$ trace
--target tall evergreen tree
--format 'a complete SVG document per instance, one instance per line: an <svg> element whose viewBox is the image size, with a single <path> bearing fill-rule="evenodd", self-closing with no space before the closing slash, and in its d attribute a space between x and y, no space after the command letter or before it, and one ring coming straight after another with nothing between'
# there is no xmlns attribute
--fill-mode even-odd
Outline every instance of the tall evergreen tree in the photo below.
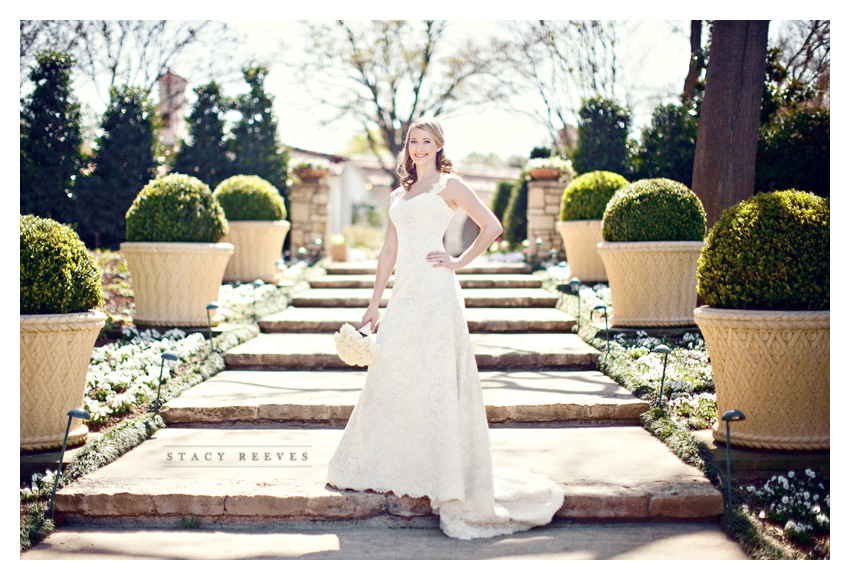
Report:
<svg viewBox="0 0 850 580"><path fill-rule="evenodd" d="M241 117L233 128L230 146L233 157L232 174L256 175L272 183L287 202L288 198L286 182L287 176L288 152L279 142L277 121L273 111L273 99L265 91L264 85L267 69L261 66L243 68L243 73L245 80L249 86L249 92L239 97L235 106Z"/></svg>
<svg viewBox="0 0 850 580"><path fill-rule="evenodd" d="M80 165L82 137L80 107L73 96L71 84L71 70L75 62L73 56L52 52L41 52L37 58L37 66L32 69L30 77L35 87L31 95L22 101L20 124L20 213L50 218L68 224L72 219L74 182Z"/></svg>
<svg viewBox="0 0 850 580"><path fill-rule="evenodd" d="M85 179L81 189L80 237L90 248L94 246L116 248L125 238L125 215L139 191L155 176L157 165L157 148L155 114L146 90L129 87L112 88L109 106L103 116L101 124L102 135L98 138L93 158L94 169Z"/></svg>
<svg viewBox="0 0 850 580"><path fill-rule="evenodd" d="M583 101L579 111L578 142L573 158L573 165L578 174L598 170L611 171L628 177L627 167L629 154L628 149L628 135L631 122L631 114L629 110L620 106L612 99L599 96Z"/></svg>
<svg viewBox="0 0 850 580"><path fill-rule="evenodd" d="M633 160L633 165L636 179L653 178L669 178L691 187L694 159L699 123L697 113L690 104L671 104L660 104L653 113L650 125L642 130L640 146Z"/></svg>
<svg viewBox="0 0 850 580"><path fill-rule="evenodd" d="M496 190L491 201L491 209L496 216L501 222L503 219L509 202L513 187L513 182L500 181L497 184Z"/></svg>
<svg viewBox="0 0 850 580"><path fill-rule="evenodd" d="M234 174L227 153L227 144L225 140L225 123L224 116L229 108L228 100L222 95L221 87L213 81L195 89L197 100L188 119L189 140L182 142L173 168L173 172L196 176L213 190L222 181Z"/></svg>

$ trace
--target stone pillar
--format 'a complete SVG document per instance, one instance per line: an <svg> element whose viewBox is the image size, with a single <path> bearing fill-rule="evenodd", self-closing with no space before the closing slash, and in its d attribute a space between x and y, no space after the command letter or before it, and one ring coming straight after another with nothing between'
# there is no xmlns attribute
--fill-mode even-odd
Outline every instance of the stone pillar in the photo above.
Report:
<svg viewBox="0 0 850 580"><path fill-rule="evenodd" d="M554 248L558 253L558 260L565 260L566 256L561 238L556 225L560 218L560 206L563 192L568 182L562 181L542 181L532 180L528 184L527 216L528 256L530 261L542 262L550 259L550 250ZM541 243L536 243L539 238Z"/></svg>
<svg viewBox="0 0 850 580"><path fill-rule="evenodd" d="M308 255L320 258L327 256L330 242L330 186L325 180L305 181L293 183L289 193L289 214L288 218L291 224L290 235L290 251L292 257L296 257L301 247L305 248ZM321 239L321 243L316 242Z"/></svg>

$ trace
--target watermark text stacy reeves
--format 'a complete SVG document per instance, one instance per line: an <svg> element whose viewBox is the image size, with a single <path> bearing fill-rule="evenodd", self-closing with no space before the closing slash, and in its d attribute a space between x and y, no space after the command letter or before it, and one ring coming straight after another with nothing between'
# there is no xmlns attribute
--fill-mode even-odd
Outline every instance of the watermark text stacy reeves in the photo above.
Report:
<svg viewBox="0 0 850 580"><path fill-rule="evenodd" d="M309 467L310 453L309 446L280 445L276 446L219 446L206 447L202 446L165 446L163 460L165 466L182 467L266 467L270 468L285 467Z"/></svg>

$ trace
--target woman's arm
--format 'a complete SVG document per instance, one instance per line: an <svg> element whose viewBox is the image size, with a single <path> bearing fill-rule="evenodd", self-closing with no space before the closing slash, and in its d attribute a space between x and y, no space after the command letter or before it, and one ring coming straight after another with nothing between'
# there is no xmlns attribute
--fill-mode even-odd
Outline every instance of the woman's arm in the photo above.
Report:
<svg viewBox="0 0 850 580"><path fill-rule="evenodd" d="M503 231L502 225L494 214L466 184L461 179L451 179L441 196L449 203L461 209L481 228L479 234L470 246L459 256L455 258L444 252L430 252L426 259L430 262L434 262L434 267L444 266L453 270L457 270L466 266L490 247L492 243Z"/></svg>
<svg viewBox="0 0 850 580"><path fill-rule="evenodd" d="M374 332L378 321L378 311L383 293L388 283L396 263L398 241L397 232L390 218L388 225L383 246L379 255L376 272L376 276L372 298L366 312L363 317L360 325L360 329L368 323L371 323L370 329Z"/></svg>

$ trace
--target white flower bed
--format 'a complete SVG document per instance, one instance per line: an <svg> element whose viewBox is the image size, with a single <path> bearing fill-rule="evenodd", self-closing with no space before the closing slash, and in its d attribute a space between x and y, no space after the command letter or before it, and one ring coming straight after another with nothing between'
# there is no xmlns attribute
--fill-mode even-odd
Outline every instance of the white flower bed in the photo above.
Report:
<svg viewBox="0 0 850 580"><path fill-rule="evenodd" d="M157 330L148 329L141 332L134 328L124 329L123 339L93 350L88 372L84 401L94 423L104 422L109 416L125 413L155 396L162 367L162 382L166 381L170 375L172 366L176 367L204 347L206 338L199 332L187 336L182 330L173 329L161 334ZM179 357L177 362L166 361L162 366L162 353L170 351Z"/></svg>

